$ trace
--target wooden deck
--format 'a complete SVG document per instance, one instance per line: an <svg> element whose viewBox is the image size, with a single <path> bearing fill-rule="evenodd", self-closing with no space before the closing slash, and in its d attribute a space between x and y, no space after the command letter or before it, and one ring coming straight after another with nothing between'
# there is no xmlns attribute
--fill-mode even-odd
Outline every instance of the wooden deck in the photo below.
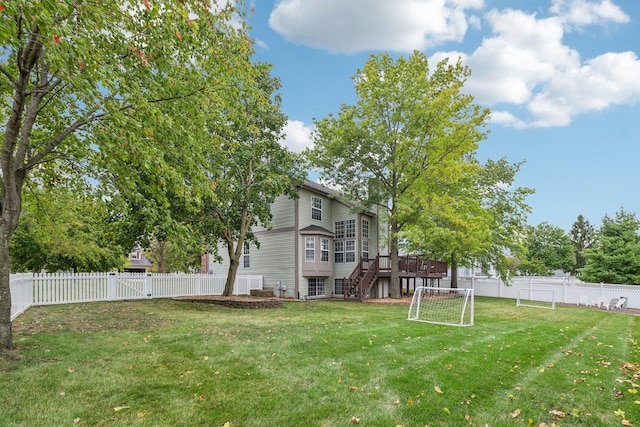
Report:
<svg viewBox="0 0 640 427"><path fill-rule="evenodd" d="M386 255L378 255L372 259L367 259L361 258L359 263L348 278L345 279L343 290L344 298L355 297L361 301L365 299L371 289L378 279L391 277L391 267L390 256ZM432 259L419 255L404 255L399 257L398 262L398 269L401 289L403 282L406 281L408 293L410 279L414 279L414 288L416 278L436 280L447 276L447 263L442 261Z"/></svg>

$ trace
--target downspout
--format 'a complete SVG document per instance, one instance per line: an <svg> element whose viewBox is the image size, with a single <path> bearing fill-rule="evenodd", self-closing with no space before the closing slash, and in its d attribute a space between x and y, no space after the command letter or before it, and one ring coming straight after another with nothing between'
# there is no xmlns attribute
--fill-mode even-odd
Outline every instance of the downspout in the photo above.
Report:
<svg viewBox="0 0 640 427"><path fill-rule="evenodd" d="M294 201L294 293L293 297L299 300L299 242L300 238L299 231L299 198L295 198Z"/></svg>

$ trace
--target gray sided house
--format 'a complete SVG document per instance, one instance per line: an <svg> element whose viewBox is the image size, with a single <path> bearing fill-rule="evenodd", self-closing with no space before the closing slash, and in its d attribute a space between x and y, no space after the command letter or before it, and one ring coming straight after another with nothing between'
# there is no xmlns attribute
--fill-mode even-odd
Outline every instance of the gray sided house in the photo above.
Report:
<svg viewBox="0 0 640 427"><path fill-rule="evenodd" d="M262 275L264 288L274 288L274 295L298 299L315 298L342 297L344 280L351 275L362 259L374 258L378 255L387 237L381 234L378 216L372 212L353 211L351 206L343 201L330 189L310 181L306 181L298 187L299 198L295 199L284 196L278 197L271 207L273 220L271 229L256 227L254 232L260 243L260 249L253 245L245 246L243 258L237 273ZM222 276L227 274L229 262L226 248L221 246L218 250L224 261L218 263L210 256L203 258L203 271ZM379 297L388 296L388 281L379 279L368 295Z"/></svg>

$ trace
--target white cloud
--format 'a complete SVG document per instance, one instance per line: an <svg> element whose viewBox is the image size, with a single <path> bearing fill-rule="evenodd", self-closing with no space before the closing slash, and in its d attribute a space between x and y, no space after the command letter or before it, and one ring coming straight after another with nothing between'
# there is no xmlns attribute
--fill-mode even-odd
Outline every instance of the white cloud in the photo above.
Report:
<svg viewBox="0 0 640 427"><path fill-rule="evenodd" d="M539 19L533 14L508 9L503 11L492 11L486 16L494 35L483 40L482 44L468 58L466 62L472 69L472 75L467 85L467 90L475 96L480 103L491 105L502 102L522 104L531 99L535 90L548 81L560 70L579 66L579 54L562 44L563 30L559 20L553 18Z"/></svg>
<svg viewBox="0 0 640 427"><path fill-rule="evenodd" d="M536 94L527 107L535 119L534 126L555 126L568 125L573 117L586 112L603 110L615 105L640 103L640 82L637 78L640 74L640 62L635 52L624 52L622 53L607 53L587 61L579 68L567 70L554 76L543 93Z"/></svg>
<svg viewBox="0 0 640 427"><path fill-rule="evenodd" d="M519 129L526 127L526 124L521 120L516 117L510 113L506 111L492 111L490 121L493 123L502 125L507 127L511 127Z"/></svg>
<svg viewBox="0 0 640 427"><path fill-rule="evenodd" d="M600 24L610 21L620 23L626 23L630 21L629 16L622 11L619 6L613 4L611 0L601 0L596 2L584 0L552 0L551 12L559 17L562 21L571 26L582 27L587 25Z"/></svg>
<svg viewBox="0 0 640 427"><path fill-rule="evenodd" d="M605 19L623 23L623 15L616 13L617 7L607 0L596 2L587 2L583 0L555 0L552 10L563 14L540 19L533 13L508 9L491 11L483 17L490 25L492 32L475 51L468 55L462 55L458 52L439 52L431 58L462 57L464 63L472 68L472 74L464 89L474 96L478 102L490 106L507 104L517 108L518 113L510 113L504 110L493 113L492 122L516 128L567 126L576 115L605 109L614 105L640 103L640 81L636 78L640 73L640 61L634 52L606 53L590 59L582 60L578 52L565 45L563 39L565 31L570 30L572 25L601 22ZM522 113L527 117L516 117Z"/></svg>
<svg viewBox="0 0 640 427"><path fill-rule="evenodd" d="M360 51L381 50L400 52L410 52L416 49L423 49L448 41L462 41L469 25L469 19L466 14L467 9L480 9L485 5L483 0L339 0L280 0L272 12L268 24L290 42L326 50L333 53L351 53ZM477 17L471 21L477 26Z"/></svg>
<svg viewBox="0 0 640 427"><path fill-rule="evenodd" d="M590 58L582 58L579 52L566 43L565 33L587 26L628 23L631 18L612 0L548 0L549 11L545 15L514 9L495 9L483 12L484 0L304 0L280 0L270 15L270 26L291 42L339 53L350 53L365 50L386 50L404 53L417 49L421 50L449 41L461 41L469 28L483 29L487 32L480 45L472 52L450 51L433 53L430 57L431 66L448 57L453 61L460 57L472 72L464 90L473 95L479 103L496 108L491 121L515 128L566 126L578 115L618 105L640 103L640 61L634 52L606 53ZM293 149L298 151L311 144L310 131L302 122L291 122L286 130Z"/></svg>
<svg viewBox="0 0 640 427"><path fill-rule="evenodd" d="M281 142L281 144L287 147L290 151L298 153L302 152L305 148L309 148L313 145L312 138L312 128L304 125L303 121L288 121L284 128L285 137Z"/></svg>

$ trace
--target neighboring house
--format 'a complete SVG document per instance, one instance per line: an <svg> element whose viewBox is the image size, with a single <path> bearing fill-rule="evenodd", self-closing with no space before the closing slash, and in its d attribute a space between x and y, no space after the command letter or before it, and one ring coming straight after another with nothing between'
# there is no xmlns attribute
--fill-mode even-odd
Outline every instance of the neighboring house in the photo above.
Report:
<svg viewBox="0 0 640 427"><path fill-rule="evenodd" d="M259 249L254 245L245 245L243 258L240 263L238 274L258 274L263 276L263 287L273 289L276 296L303 298L342 296L344 279L349 277L362 258L375 257L380 251L386 236L381 235L377 216L374 212L352 211L353 206L341 200L331 189L310 181L306 181L298 187L299 198L295 199L284 196L278 197L271 207L272 217L272 229L255 227L254 232L260 243ZM219 246L219 253L223 258L222 263L215 263L213 256L206 256L203 260L203 271L219 275L227 275L229 264L226 246ZM381 286L375 290L381 297L387 295Z"/></svg>
<svg viewBox="0 0 640 427"><path fill-rule="evenodd" d="M137 249L129 254L129 262L123 269L124 272L143 273L149 272L152 267L151 261L144 256L142 249Z"/></svg>

